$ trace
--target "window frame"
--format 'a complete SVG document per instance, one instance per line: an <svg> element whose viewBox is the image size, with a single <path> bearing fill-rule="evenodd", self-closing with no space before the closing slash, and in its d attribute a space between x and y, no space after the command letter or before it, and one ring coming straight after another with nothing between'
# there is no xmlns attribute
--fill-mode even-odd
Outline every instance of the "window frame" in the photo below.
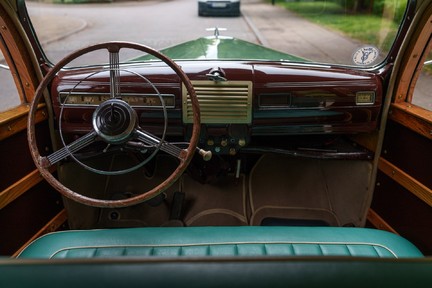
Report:
<svg viewBox="0 0 432 288"><path fill-rule="evenodd" d="M29 104L33 98L40 79L42 78L42 74L26 35L17 19L15 10L9 1L5 1L0 4L0 48L10 69L20 99L21 105L7 110L0 113L0 140L7 138L25 129L26 129L26 120L29 108ZM42 104L37 118L38 122L45 120L48 116Z"/></svg>
<svg viewBox="0 0 432 288"><path fill-rule="evenodd" d="M408 33L409 37L407 43L406 48L399 56L401 60L401 64L398 68L399 73L396 78L396 84L391 105L390 104L389 118L432 140L432 111L427 110L412 103L414 90L422 70L427 57L432 48L432 4L422 9L423 13L415 17Z"/></svg>

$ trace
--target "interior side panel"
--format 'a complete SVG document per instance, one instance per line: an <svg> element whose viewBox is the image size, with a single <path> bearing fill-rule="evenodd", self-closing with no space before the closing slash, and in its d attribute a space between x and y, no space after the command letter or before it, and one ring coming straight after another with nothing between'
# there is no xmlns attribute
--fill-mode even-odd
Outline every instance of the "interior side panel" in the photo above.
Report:
<svg viewBox="0 0 432 288"><path fill-rule="evenodd" d="M432 251L432 225L430 220L432 216L432 210L431 206L414 194L415 190L405 188L399 183L392 179L391 175L387 175L382 173L378 173L372 206L371 208L375 211L399 233L409 239L414 243L426 254L431 255ZM432 179L430 176L432 169L432 152L430 148L430 144L431 140L393 121L389 121L386 132L386 136L383 147L382 157L406 173L408 177L418 181L424 185L430 188L432 187Z"/></svg>
<svg viewBox="0 0 432 288"><path fill-rule="evenodd" d="M63 208L62 200L59 194L55 191L45 182L41 182L8 205L0 210L0 227L2 243L0 246L0 255L12 255L46 224L52 218Z"/></svg>

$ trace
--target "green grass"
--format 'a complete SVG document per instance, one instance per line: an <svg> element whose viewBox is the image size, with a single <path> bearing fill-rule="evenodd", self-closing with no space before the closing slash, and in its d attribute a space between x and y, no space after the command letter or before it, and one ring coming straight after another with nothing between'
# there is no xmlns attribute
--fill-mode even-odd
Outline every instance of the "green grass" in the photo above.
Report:
<svg viewBox="0 0 432 288"><path fill-rule="evenodd" d="M303 2L286 2L283 0L278 0L277 5L282 6L291 11L318 24L339 32L344 34L351 38L377 47L384 52L389 50L398 31L398 24L391 20L382 18L382 17L370 14L352 14L337 3L325 1Z"/></svg>

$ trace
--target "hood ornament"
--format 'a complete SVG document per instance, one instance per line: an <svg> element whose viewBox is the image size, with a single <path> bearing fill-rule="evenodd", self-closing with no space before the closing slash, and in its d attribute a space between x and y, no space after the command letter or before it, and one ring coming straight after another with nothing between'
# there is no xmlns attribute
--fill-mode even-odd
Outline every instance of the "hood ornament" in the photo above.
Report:
<svg viewBox="0 0 432 288"><path fill-rule="evenodd" d="M214 31L214 37L217 39L219 37L220 33L220 31L225 31L228 29L224 28L212 27L214 28L207 28L206 31Z"/></svg>
<svg viewBox="0 0 432 288"><path fill-rule="evenodd" d="M227 81L227 79L225 76L225 74L221 68L217 67L210 70L210 72L206 74L206 75L210 81L218 82Z"/></svg>

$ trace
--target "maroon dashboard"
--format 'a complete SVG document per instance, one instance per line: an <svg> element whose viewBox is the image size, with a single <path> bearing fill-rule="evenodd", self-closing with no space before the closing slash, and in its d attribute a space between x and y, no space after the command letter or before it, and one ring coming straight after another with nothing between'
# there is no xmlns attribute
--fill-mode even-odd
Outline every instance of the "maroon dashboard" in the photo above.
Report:
<svg viewBox="0 0 432 288"><path fill-rule="evenodd" d="M200 145L216 153L233 155L241 149L249 147L255 140L264 137L294 137L304 135L343 135L370 132L376 130L383 100L382 81L382 73L378 73L317 65L297 65L285 63L225 61L183 61L178 63L189 77L197 94L201 112L201 134ZM176 74L166 65L157 61L121 66L119 93L121 99L133 107L137 112L140 127L156 135L162 133L165 112L168 119L167 136L187 141L192 120L191 115L191 107L186 90ZM110 75L107 67L97 67L62 70L52 84L52 102L58 125L65 135L83 134L90 130L93 112L98 105L110 97Z"/></svg>

